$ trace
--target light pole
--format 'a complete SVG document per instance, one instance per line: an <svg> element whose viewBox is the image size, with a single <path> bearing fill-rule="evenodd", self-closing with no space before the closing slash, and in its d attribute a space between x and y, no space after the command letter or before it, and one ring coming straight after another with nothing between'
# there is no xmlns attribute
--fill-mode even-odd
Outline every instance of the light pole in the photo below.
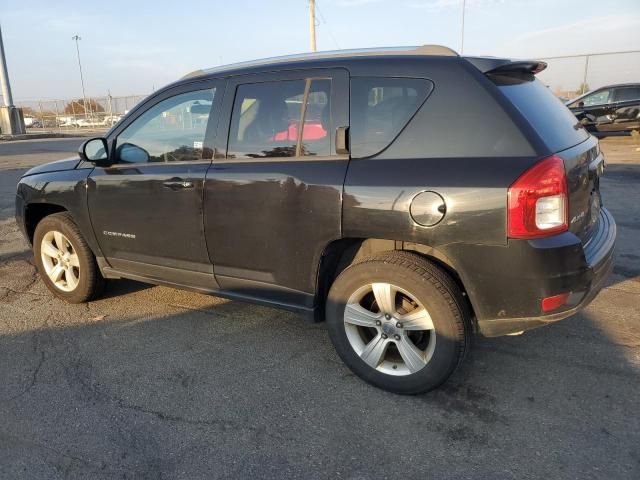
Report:
<svg viewBox="0 0 640 480"><path fill-rule="evenodd" d="M79 49L79 40L81 40L80 36L76 34L76 35L72 37L76 44L77 56L79 68L81 84L82 89L83 101L84 113L86 117L87 111L87 106L85 90L81 63Z"/></svg>
<svg viewBox="0 0 640 480"><path fill-rule="evenodd" d="M13 104L12 94L8 74L1 29L0 30L0 83L3 99L3 104L0 108L0 129L3 134L13 135L25 133L24 124L21 113Z"/></svg>
<svg viewBox="0 0 640 480"><path fill-rule="evenodd" d="M460 54L463 54L464 50L464 36L465 20L466 0L463 0L462 5L462 14L461 35L461 45Z"/></svg>

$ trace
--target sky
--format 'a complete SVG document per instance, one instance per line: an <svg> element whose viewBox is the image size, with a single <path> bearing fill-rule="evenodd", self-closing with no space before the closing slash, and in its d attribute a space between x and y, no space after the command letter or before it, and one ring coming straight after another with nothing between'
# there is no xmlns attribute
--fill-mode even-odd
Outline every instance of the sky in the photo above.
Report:
<svg viewBox="0 0 640 480"><path fill-rule="evenodd" d="M0 19L14 100L61 99L82 96L74 36L81 36L79 44L87 96L147 94L193 70L253 59L309 51L308 0L183 0L179 1L117 0L102 1L72 0L0 0ZM640 0L466 0L464 54L535 58L563 55L640 49ZM317 50L432 44L442 44L461 51L462 0L317 0ZM640 58L640 54L614 61L614 65L601 64L601 71L621 69L621 75L640 77Z"/></svg>

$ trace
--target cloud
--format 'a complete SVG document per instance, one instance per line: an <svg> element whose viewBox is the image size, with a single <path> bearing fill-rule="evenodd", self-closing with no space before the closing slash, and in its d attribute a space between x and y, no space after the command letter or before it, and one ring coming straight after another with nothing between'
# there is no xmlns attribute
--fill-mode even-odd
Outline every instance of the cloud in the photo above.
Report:
<svg viewBox="0 0 640 480"><path fill-rule="evenodd" d="M122 44L120 45L116 44L102 47L105 54L116 55L122 57L147 57L152 56L172 54L177 52L177 48L173 47L147 46L137 44L134 49L130 44Z"/></svg>
<svg viewBox="0 0 640 480"><path fill-rule="evenodd" d="M511 55L521 56L551 56L606 52L625 50L636 50L640 48L640 40L633 40L640 29L640 15L609 15L605 16L588 18L553 27L524 32L514 37L503 51ZM588 44L590 48L584 48ZM594 39L599 39L595 43Z"/></svg>
<svg viewBox="0 0 640 480"><path fill-rule="evenodd" d="M378 3L382 1L383 0L338 0L336 3L337 6L342 7L353 7L364 6L369 4Z"/></svg>
<svg viewBox="0 0 640 480"><path fill-rule="evenodd" d="M532 40L537 38L553 36L563 36L575 34L587 34L592 37L598 33L606 33L618 31L627 28L640 27L640 16L616 15L597 17L589 18L563 25L524 33L517 36L515 40Z"/></svg>
<svg viewBox="0 0 640 480"><path fill-rule="evenodd" d="M15 23L19 23L31 25L36 25L39 31L44 30L48 31L61 32L71 35L79 31L87 30L87 26L96 25L103 21L97 14L90 14L80 13L76 11L66 10L62 14L59 8L41 7L37 9L31 8L20 9L4 12L5 21Z"/></svg>
<svg viewBox="0 0 640 480"><path fill-rule="evenodd" d="M415 1L407 3L406 7L421 9L438 10L442 10L455 8L459 8L462 6L463 0L429 0L427 1ZM486 7L504 3L504 0L466 0L466 8L481 7Z"/></svg>

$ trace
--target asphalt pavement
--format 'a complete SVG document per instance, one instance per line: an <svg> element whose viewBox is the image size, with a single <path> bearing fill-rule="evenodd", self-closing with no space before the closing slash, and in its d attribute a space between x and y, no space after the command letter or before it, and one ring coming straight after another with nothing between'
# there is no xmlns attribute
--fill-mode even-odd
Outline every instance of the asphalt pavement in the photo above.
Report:
<svg viewBox="0 0 640 480"><path fill-rule="evenodd" d="M616 266L607 287L582 314L521 336L488 339L477 337L464 365L445 386L429 394L411 397L389 394L363 383L342 364L330 344L324 324L309 324L295 314L194 293L124 281L110 281L105 298L83 305L70 305L54 298L37 277L30 253L13 220L13 199L16 181L28 166L71 155L83 139L58 139L0 143L0 457L0 479L114 478L133 479L257 478L434 479L640 479L640 241L640 154L629 138L602 142L610 162L601 185L604 201L619 223Z"/></svg>

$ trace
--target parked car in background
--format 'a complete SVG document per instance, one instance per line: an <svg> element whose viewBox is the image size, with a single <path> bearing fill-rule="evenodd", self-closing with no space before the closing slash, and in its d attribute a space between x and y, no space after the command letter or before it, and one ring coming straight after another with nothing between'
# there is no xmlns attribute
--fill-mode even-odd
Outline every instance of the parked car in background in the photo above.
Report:
<svg viewBox="0 0 640 480"><path fill-rule="evenodd" d="M107 126L112 126L119 122L122 118L122 116L120 115L109 115L103 118L102 125Z"/></svg>
<svg viewBox="0 0 640 480"><path fill-rule="evenodd" d="M75 122L75 126L79 127L80 128L85 128L104 127L105 124L104 124L103 120L96 118L89 118L85 119L79 119Z"/></svg>
<svg viewBox="0 0 640 480"><path fill-rule="evenodd" d="M576 98L567 103L568 107L582 123L588 131L601 133L620 132L635 130L640 130L640 83L631 83L607 86L591 91Z"/></svg>
<svg viewBox="0 0 640 480"><path fill-rule="evenodd" d="M460 56L445 47L425 46L400 49L323 53L259 61L195 72L146 98L102 138L88 139L74 158L34 167L20 179L16 197L16 221L33 248L35 263L46 286L58 297L77 304L98 297L106 279L129 278L294 310L311 319L327 321L330 338L343 361L361 378L379 387L398 393L418 393L440 386L462 362L474 331L490 336L518 333L561 320L583 309L599 292L611 268L617 228L598 191L605 160L596 140L534 75L547 66L542 62Z"/></svg>

